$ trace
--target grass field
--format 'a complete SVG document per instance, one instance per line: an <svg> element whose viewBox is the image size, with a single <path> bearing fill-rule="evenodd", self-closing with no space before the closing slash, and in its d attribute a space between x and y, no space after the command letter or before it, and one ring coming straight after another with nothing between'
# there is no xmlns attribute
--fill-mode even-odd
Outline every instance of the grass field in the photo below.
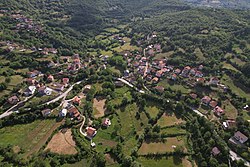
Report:
<svg viewBox="0 0 250 167"><path fill-rule="evenodd" d="M237 72L239 72L239 70L234 67L230 64L226 63L223 63L223 67L221 68L231 70Z"/></svg>
<svg viewBox="0 0 250 167"><path fill-rule="evenodd" d="M104 29L104 30L111 33L115 33L119 32L119 30L115 28L108 28Z"/></svg>
<svg viewBox="0 0 250 167"><path fill-rule="evenodd" d="M121 104L122 101L125 96L128 100L129 101L131 101L132 97L131 95L130 88L126 87L128 86L124 86L121 88L116 88L115 90L116 98L112 99L111 102L112 103L114 104L112 105L117 105Z"/></svg>
<svg viewBox="0 0 250 167"><path fill-rule="evenodd" d="M162 129L161 130L161 134L167 134L165 135L176 134L184 133L187 131L177 126L173 126L175 127L170 127Z"/></svg>
<svg viewBox="0 0 250 167"><path fill-rule="evenodd" d="M196 48L194 52L194 53L199 60L204 61L205 59L205 57L203 55L202 50L201 52L200 48Z"/></svg>
<svg viewBox="0 0 250 167"><path fill-rule="evenodd" d="M168 137L170 138L166 138L165 141L147 141L143 143L138 152L139 155L147 155L149 153L160 153L173 152L174 150L173 146L181 146L185 147L185 142L183 137Z"/></svg>
<svg viewBox="0 0 250 167"><path fill-rule="evenodd" d="M225 111L225 116L226 114L227 118L232 119L236 119L238 114L238 113L237 109L233 106L229 100L226 100L222 102L222 107Z"/></svg>
<svg viewBox="0 0 250 167"><path fill-rule="evenodd" d="M155 118L159 112L160 110L158 106L160 106L160 104L155 104L154 102L148 101L147 101L145 109L146 112L149 113L149 114L151 118Z"/></svg>
<svg viewBox="0 0 250 167"><path fill-rule="evenodd" d="M171 113L173 114L164 113L162 117L158 120L157 124L161 126L162 127L174 125L177 125L181 123L183 123L185 122L181 119L176 117L175 114Z"/></svg>
<svg viewBox="0 0 250 167"><path fill-rule="evenodd" d="M170 52L156 54L156 57L155 55L154 59L158 59L169 58L173 55L174 51L168 51Z"/></svg>
<svg viewBox="0 0 250 167"><path fill-rule="evenodd" d="M175 156L173 157L174 156L170 156L165 158L159 159L149 159L141 157L138 159L138 163L139 162L145 167L184 167L184 165L182 163L182 159L179 158Z"/></svg>
<svg viewBox="0 0 250 167"><path fill-rule="evenodd" d="M243 66L246 62L241 60L242 59L240 59L236 57L230 60L230 61L239 65L239 66Z"/></svg>
<svg viewBox="0 0 250 167"><path fill-rule="evenodd" d="M5 127L1 129L0 130L1 135L0 142L0 146L5 146L9 144L14 146L14 145L18 146L23 149L24 149L25 153L29 152L40 143L41 140L45 140L39 148L45 143L47 139L44 139L44 136L51 130L55 123L55 122L56 121L47 119L48 120L38 120L29 124L10 126L12 127Z"/></svg>
<svg viewBox="0 0 250 167"><path fill-rule="evenodd" d="M246 91L242 90L240 87L235 85L233 81L228 75L224 74L221 80L221 82L228 86L232 91L233 92L238 95L242 97L244 97L248 99L249 101L250 99L250 93L246 93Z"/></svg>
<svg viewBox="0 0 250 167"><path fill-rule="evenodd" d="M136 46L129 45L131 44L129 43L125 43L124 45L114 48L113 50L118 52L127 51L132 51L140 49Z"/></svg>
<svg viewBox="0 0 250 167"><path fill-rule="evenodd" d="M186 88L182 85L177 84L172 82L173 81L169 81L166 79L163 80L158 83L158 86L163 86L165 88L170 88L175 91L180 91L185 94L190 92L191 90Z"/></svg>

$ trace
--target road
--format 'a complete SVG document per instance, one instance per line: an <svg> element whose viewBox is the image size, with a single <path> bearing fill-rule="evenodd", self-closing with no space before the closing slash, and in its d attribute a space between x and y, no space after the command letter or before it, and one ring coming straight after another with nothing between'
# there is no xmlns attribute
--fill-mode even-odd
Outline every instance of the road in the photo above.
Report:
<svg viewBox="0 0 250 167"><path fill-rule="evenodd" d="M81 115L81 116L83 119L82 125L81 125L80 129L80 133L84 136L86 136L86 133L83 132L82 129L85 123L85 119L86 120L85 116Z"/></svg>
<svg viewBox="0 0 250 167"><path fill-rule="evenodd" d="M60 100L61 99L66 97L68 93L72 90L74 86L79 84L83 81L78 81L80 82L77 82L70 86L70 88L69 88L63 93L59 96L52 100L48 102L46 102L46 105L48 105L52 103L54 103Z"/></svg>
<svg viewBox="0 0 250 167"><path fill-rule="evenodd" d="M204 114L197 110L193 109L192 109L195 113L202 117L206 117L204 118L208 119Z"/></svg>
<svg viewBox="0 0 250 167"><path fill-rule="evenodd" d="M22 101L19 102L15 105L10 108L2 114L0 115L0 119L1 119L10 115L14 113L12 112L15 111L19 109L20 107L24 106L25 102L32 98L34 95L27 97Z"/></svg>
<svg viewBox="0 0 250 167"><path fill-rule="evenodd" d="M238 160L236 161L240 160L243 160L245 165L249 167L250 167L250 163L235 153L235 152L231 150L229 151L231 159L234 160Z"/></svg>
<svg viewBox="0 0 250 167"><path fill-rule="evenodd" d="M132 88L133 88L140 93L145 94L145 91L139 89L127 81L121 78L118 78L116 79L122 82Z"/></svg>

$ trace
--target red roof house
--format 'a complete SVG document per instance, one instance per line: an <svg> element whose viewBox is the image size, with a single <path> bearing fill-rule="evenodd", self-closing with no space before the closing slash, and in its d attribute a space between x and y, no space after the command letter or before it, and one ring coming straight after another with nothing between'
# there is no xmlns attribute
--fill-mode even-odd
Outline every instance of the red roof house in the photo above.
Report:
<svg viewBox="0 0 250 167"><path fill-rule="evenodd" d="M215 115L220 116L224 114L225 112L221 107L217 106L213 109L213 110L215 114Z"/></svg>

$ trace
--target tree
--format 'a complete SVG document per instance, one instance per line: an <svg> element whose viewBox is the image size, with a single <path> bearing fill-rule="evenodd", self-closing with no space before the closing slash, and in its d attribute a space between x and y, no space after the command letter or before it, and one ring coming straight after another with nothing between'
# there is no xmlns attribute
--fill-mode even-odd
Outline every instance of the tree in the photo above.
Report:
<svg viewBox="0 0 250 167"><path fill-rule="evenodd" d="M122 164L122 166L125 167L130 167L133 161L132 157L131 156L127 156L123 159Z"/></svg>
<svg viewBox="0 0 250 167"><path fill-rule="evenodd" d="M6 77L5 79L5 83L10 83L11 79L10 77Z"/></svg>
<svg viewBox="0 0 250 167"><path fill-rule="evenodd" d="M94 166L95 165L98 167L105 167L106 161L104 155L105 154L100 153L96 153L98 154L95 154L93 164L94 162Z"/></svg>

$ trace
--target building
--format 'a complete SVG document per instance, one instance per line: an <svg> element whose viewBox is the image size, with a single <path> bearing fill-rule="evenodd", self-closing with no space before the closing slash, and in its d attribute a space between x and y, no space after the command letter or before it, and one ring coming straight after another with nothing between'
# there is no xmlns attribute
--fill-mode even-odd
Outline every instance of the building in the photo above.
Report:
<svg viewBox="0 0 250 167"><path fill-rule="evenodd" d="M24 92L25 97L26 96L29 96L34 94L36 90L36 87L34 86L29 86Z"/></svg>
<svg viewBox="0 0 250 167"><path fill-rule="evenodd" d="M59 117L66 117L68 111L66 110L68 109L62 109L59 113Z"/></svg>
<svg viewBox="0 0 250 167"><path fill-rule="evenodd" d="M67 86L69 83L69 78L63 78L62 81L63 85Z"/></svg>
<svg viewBox="0 0 250 167"><path fill-rule="evenodd" d="M35 85L36 81L36 80L32 78L28 78L24 81L29 85Z"/></svg>
<svg viewBox="0 0 250 167"><path fill-rule="evenodd" d="M112 124L111 123L110 119L106 118L104 119L103 120L102 124L104 127L108 127Z"/></svg>
<svg viewBox="0 0 250 167"><path fill-rule="evenodd" d="M56 84L55 90L59 91L63 91L64 89L64 85L60 84Z"/></svg>
<svg viewBox="0 0 250 167"><path fill-rule="evenodd" d="M80 113L76 107L75 106L71 106L68 110L69 116L72 118L78 118L76 119L80 120Z"/></svg>
<svg viewBox="0 0 250 167"><path fill-rule="evenodd" d="M85 137L89 137L87 138L91 139L96 135L97 131L95 128L91 127L87 127L86 130L87 136Z"/></svg>
<svg viewBox="0 0 250 167"><path fill-rule="evenodd" d="M46 117L50 115L51 113L51 109L45 109L41 111L41 112L44 118L45 117Z"/></svg>
<svg viewBox="0 0 250 167"><path fill-rule="evenodd" d="M190 93L189 96L194 99L195 99L199 96L198 95L194 93Z"/></svg>
<svg viewBox="0 0 250 167"><path fill-rule="evenodd" d="M211 152L213 156L218 156L216 155L220 154L220 151L217 147L213 147L212 151Z"/></svg>
<svg viewBox="0 0 250 167"><path fill-rule="evenodd" d="M43 96L43 95L47 95L48 96L52 94L52 89L45 86L43 86L38 89L39 94Z"/></svg>
<svg viewBox="0 0 250 167"><path fill-rule="evenodd" d="M115 86L118 87L123 87L124 85L124 83L120 81L115 81Z"/></svg>
<svg viewBox="0 0 250 167"><path fill-rule="evenodd" d="M210 98L211 97L205 96L201 99L202 104L203 104L208 106L209 104L212 99Z"/></svg>
<svg viewBox="0 0 250 167"><path fill-rule="evenodd" d="M213 109L213 111L215 115L220 117L221 115L225 114L225 112L221 107L217 106Z"/></svg>
<svg viewBox="0 0 250 167"><path fill-rule="evenodd" d="M81 98L79 96L75 96L72 101L73 104L75 104L79 105L81 102Z"/></svg>
<svg viewBox="0 0 250 167"><path fill-rule="evenodd" d="M9 98L8 99L8 103L12 105L17 104L19 102L19 98L17 96L13 96Z"/></svg>
<svg viewBox="0 0 250 167"><path fill-rule="evenodd" d="M153 88L158 92L161 93L165 92L164 91L164 87L162 86L157 86Z"/></svg>
<svg viewBox="0 0 250 167"><path fill-rule="evenodd" d="M226 129L230 129L236 127L236 121L234 120L227 120L223 122L223 128Z"/></svg>
<svg viewBox="0 0 250 167"><path fill-rule="evenodd" d="M84 85L83 92L84 93L88 93L91 89L91 85L86 85L85 87Z"/></svg>
<svg viewBox="0 0 250 167"><path fill-rule="evenodd" d="M219 79L216 77L212 77L209 82L210 85L218 85L219 83Z"/></svg>
<svg viewBox="0 0 250 167"><path fill-rule="evenodd" d="M238 131L236 132L235 132L234 136L232 136L229 140L230 143L238 145L245 146L243 145L246 141L247 143L248 137L239 131Z"/></svg>
<svg viewBox="0 0 250 167"><path fill-rule="evenodd" d="M47 79L49 82L53 82L54 81L54 77L51 75L50 74L47 78Z"/></svg>
<svg viewBox="0 0 250 167"><path fill-rule="evenodd" d="M214 100L210 101L209 105L211 108L215 108L216 107L218 103Z"/></svg>

